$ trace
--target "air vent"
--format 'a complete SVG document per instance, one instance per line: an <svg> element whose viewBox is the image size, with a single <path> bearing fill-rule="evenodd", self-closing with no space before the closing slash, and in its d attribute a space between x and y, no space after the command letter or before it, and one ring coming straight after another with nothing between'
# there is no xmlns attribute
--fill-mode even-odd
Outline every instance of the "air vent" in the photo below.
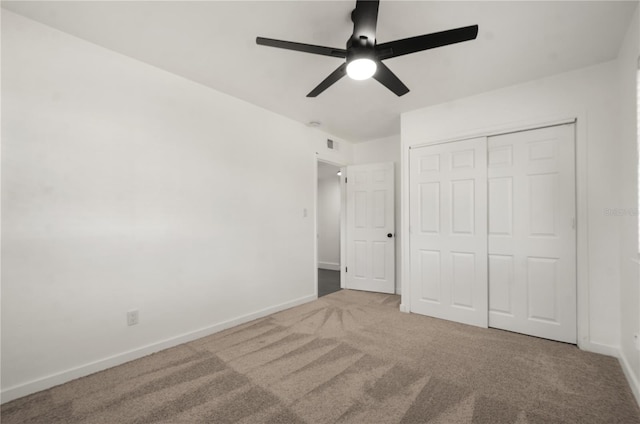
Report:
<svg viewBox="0 0 640 424"><path fill-rule="evenodd" d="M330 139L327 139L327 148L330 149L334 149L334 141Z"/></svg>

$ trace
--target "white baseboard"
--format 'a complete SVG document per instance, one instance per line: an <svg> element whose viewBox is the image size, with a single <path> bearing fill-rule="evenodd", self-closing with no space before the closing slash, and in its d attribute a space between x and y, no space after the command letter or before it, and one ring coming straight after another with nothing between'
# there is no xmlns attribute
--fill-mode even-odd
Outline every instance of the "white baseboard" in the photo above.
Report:
<svg viewBox="0 0 640 424"><path fill-rule="evenodd" d="M638 404L640 407L640 382L634 373L628 361L621 348L617 346L606 345L590 342L580 343L580 349L609 356L616 357L620 364L624 374Z"/></svg>
<svg viewBox="0 0 640 424"><path fill-rule="evenodd" d="M336 271L340 271L340 265L339 263L325 262L318 262L318 268L323 269L331 270Z"/></svg>
<svg viewBox="0 0 640 424"><path fill-rule="evenodd" d="M604 355L618 358L620 355L620 351L618 346L608 345L597 343L585 341L586 342L579 342L578 347L583 350Z"/></svg>
<svg viewBox="0 0 640 424"><path fill-rule="evenodd" d="M402 303L400 305L400 311L404 313L410 313L409 305Z"/></svg>
<svg viewBox="0 0 640 424"><path fill-rule="evenodd" d="M620 348L618 358L621 365L622 369L629 384L635 397L637 403L640 407L640 382L633 372L633 371L626 357Z"/></svg>
<svg viewBox="0 0 640 424"><path fill-rule="evenodd" d="M190 332L105 358L31 381L4 389L0 394L0 404L62 384L75 379L85 376L146 356L150 354L210 335L234 326L238 325L296 306L318 299L316 295L310 295L264 309Z"/></svg>

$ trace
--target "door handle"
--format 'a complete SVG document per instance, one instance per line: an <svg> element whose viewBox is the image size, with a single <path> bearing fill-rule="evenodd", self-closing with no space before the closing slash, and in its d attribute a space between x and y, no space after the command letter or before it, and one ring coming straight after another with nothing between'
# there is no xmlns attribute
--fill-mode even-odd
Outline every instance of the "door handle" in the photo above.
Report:
<svg viewBox="0 0 640 424"><path fill-rule="evenodd" d="M388 238L392 238L393 236L393 234L392 233L388 233L387 236Z"/></svg>

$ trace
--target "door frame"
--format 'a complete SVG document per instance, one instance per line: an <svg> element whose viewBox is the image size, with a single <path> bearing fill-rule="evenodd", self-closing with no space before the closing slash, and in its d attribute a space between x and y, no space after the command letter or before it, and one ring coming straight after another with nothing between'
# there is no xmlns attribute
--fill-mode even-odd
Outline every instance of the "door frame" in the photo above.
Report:
<svg viewBox="0 0 640 424"><path fill-rule="evenodd" d="M314 233L313 237L314 241L313 247L314 257L313 261L314 267L313 276L314 274L314 294L317 299L318 295L318 241L317 237L318 233L318 166L320 162L340 168L341 173L340 178L340 286L343 290L345 286L346 242L346 188L345 184L346 172L346 164L344 163L333 161L318 157L316 157L314 170L313 209L313 223Z"/></svg>
<svg viewBox="0 0 640 424"><path fill-rule="evenodd" d="M587 130L587 115L585 110L558 116L551 116L547 118L522 121L516 124L506 123L436 138L417 141L401 138L401 210L400 223L402 234L406 235L402 241L401 252L402 257L400 271L402 281L410 281L410 234L409 195L410 173L409 166L411 148L480 137L487 137L570 123L575 123L576 207L576 258L577 336L577 345L582 349L597 353L615 356L616 352L608 346L591 342L589 338L589 314L588 225L588 198L587 147L588 143ZM400 310L407 313L411 312L410 306L411 292L411 284L403 284Z"/></svg>

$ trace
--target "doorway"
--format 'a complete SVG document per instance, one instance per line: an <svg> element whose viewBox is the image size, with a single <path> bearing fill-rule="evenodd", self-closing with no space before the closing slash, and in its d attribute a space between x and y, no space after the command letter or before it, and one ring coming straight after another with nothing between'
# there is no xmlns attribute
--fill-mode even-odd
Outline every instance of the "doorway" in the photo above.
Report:
<svg viewBox="0 0 640 424"><path fill-rule="evenodd" d="M316 238L317 248L318 298L340 290L341 256L341 225L342 199L340 178L341 174L341 168L329 163L317 161L317 231Z"/></svg>

